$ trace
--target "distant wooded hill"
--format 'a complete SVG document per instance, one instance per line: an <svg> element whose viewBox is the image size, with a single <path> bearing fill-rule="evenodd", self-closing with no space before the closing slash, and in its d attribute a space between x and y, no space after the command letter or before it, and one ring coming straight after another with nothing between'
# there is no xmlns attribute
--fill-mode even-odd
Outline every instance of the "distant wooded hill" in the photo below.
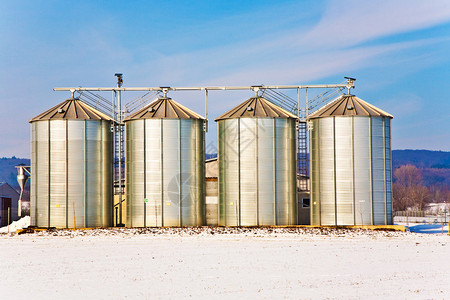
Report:
<svg viewBox="0 0 450 300"><path fill-rule="evenodd" d="M450 169L450 152L442 151L418 150L392 150L393 162L393 167L397 168L402 165L409 164L415 165L418 168L431 168L446 169Z"/></svg>
<svg viewBox="0 0 450 300"><path fill-rule="evenodd" d="M393 160L393 168L396 169L402 165L411 164L419 168L422 174L424 185L428 186L436 184L441 185L450 186L450 152L444 151L414 150L393 150L392 154ZM15 166L21 164L30 165L30 159L17 158L15 157L9 158L4 157L0 159L0 182L6 182L15 188L19 188L16 178L17 172ZM206 154L206 158L212 158L218 156L215 154Z"/></svg>
<svg viewBox="0 0 450 300"><path fill-rule="evenodd" d="M393 168L394 170L403 165L410 164L416 166L421 171L424 185L426 186L437 185L450 187L450 152L442 151L418 150L392 150L393 164Z"/></svg>

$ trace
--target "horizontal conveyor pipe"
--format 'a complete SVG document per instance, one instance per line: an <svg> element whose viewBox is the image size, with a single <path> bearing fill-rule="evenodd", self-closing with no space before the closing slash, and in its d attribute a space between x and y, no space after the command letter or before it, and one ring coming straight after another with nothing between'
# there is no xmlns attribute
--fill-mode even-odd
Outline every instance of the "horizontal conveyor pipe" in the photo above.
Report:
<svg viewBox="0 0 450 300"><path fill-rule="evenodd" d="M256 88L263 89L295 89L318 88L349 88L355 86L352 84L321 84L317 85L279 85L261 86L262 85L255 86L229 86L197 87L119 87L121 88L115 87L59 87L52 89L55 91L161 91L165 90L176 91L184 91L223 90L252 90Z"/></svg>

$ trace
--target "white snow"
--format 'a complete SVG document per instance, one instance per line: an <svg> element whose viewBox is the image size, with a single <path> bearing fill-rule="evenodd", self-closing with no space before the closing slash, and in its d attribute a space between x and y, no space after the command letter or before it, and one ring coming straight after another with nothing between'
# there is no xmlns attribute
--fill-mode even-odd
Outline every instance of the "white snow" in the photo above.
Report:
<svg viewBox="0 0 450 300"><path fill-rule="evenodd" d="M26 228L29 226L30 226L30 216L26 216L14 222L12 222L9 226L1 227L0 229L0 233L3 233L14 232L19 229Z"/></svg>
<svg viewBox="0 0 450 300"><path fill-rule="evenodd" d="M426 298L441 299L450 297L450 236L441 234L431 235L408 233L359 230L309 229L225 229L195 228L191 229L153 229L61 230L18 235L5 234L0 236L0 290L3 298L26 299L122 299L193 298L224 299L255 298L322 299L326 298L349 299L422 299Z"/></svg>

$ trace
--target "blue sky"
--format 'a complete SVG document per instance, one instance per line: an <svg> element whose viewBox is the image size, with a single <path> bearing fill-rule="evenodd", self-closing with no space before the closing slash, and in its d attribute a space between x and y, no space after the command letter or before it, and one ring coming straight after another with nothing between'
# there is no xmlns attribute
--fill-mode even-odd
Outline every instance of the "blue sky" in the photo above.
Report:
<svg viewBox="0 0 450 300"><path fill-rule="evenodd" d="M0 94L2 129L0 133L0 156L29 157L29 119L69 97L69 92L54 92L52 87L71 86L115 86L115 72L124 72L124 86L174 86L341 83L345 75L357 78L354 94L395 116L392 125L392 149L425 149L450 151L450 100L448 96L450 85L450 1L204 1L3 1L0 11ZM209 107L210 129L207 136L207 143L215 143L216 128L212 119L250 97L252 92L211 92ZM168 96L204 115L203 95L195 92L174 92ZM139 94L127 93L123 97L126 102Z"/></svg>

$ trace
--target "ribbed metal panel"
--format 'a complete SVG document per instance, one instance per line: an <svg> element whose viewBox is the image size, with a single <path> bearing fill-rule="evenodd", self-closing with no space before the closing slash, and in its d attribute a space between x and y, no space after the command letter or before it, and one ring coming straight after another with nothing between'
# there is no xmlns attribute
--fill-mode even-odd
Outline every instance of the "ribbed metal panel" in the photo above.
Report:
<svg viewBox="0 0 450 300"><path fill-rule="evenodd" d="M319 130L319 174L320 172L319 188L320 202L319 200L321 215L321 225L332 225L336 224L336 214L335 191L335 168L334 137L334 118L328 118L320 121Z"/></svg>
<svg viewBox="0 0 450 300"><path fill-rule="evenodd" d="M37 147L36 126L30 126L31 148L31 160L30 164L32 172L37 172L36 162L37 160ZM30 225L32 226L36 226L36 205L34 205L34 209L30 209ZM33 180L30 180L30 190L36 191L37 187L37 181L34 177ZM36 192L32 193L30 193L30 203L32 203L36 204Z"/></svg>
<svg viewBox="0 0 450 300"><path fill-rule="evenodd" d="M249 179L254 180L253 178L258 178L258 185L256 188L259 200L259 225L269 225L277 223L277 216L276 205L274 199L274 193L276 190L276 184L274 177L276 170L274 162L274 140L276 132L275 128L273 126L273 119L247 119L257 122L257 144L257 152L255 156L259 160L257 171L258 172L257 177L252 177ZM254 159L250 159L251 163ZM261 162L269 162L267 163L259 163Z"/></svg>
<svg viewBox="0 0 450 300"><path fill-rule="evenodd" d="M320 190L320 173L319 140L319 130L320 132L319 122L313 122L312 123L313 129L310 133L310 176L316 180L310 180L311 186L311 204L311 225L321 225L321 217L319 196Z"/></svg>
<svg viewBox="0 0 450 300"><path fill-rule="evenodd" d="M68 161L68 168L70 171L67 176L70 183L68 186L68 220L67 225L71 227L83 227L85 222L85 202L86 176L85 172L86 164L84 163L86 160L85 146L86 142L86 135L85 122L76 120L68 120L68 128L70 129L71 139L68 143L68 157L70 158Z"/></svg>
<svg viewBox="0 0 450 300"><path fill-rule="evenodd" d="M355 224L362 225L372 225L372 210L371 179L371 149L370 145L371 141L370 134L370 118L362 117L355 117L353 120L353 139L354 175L355 219Z"/></svg>
<svg viewBox="0 0 450 300"><path fill-rule="evenodd" d="M335 124L335 156L337 159L335 160L336 192L336 224L339 225L354 224L353 186L353 178L352 174L353 167L352 126L352 118L335 118L334 122Z"/></svg>
<svg viewBox="0 0 450 300"><path fill-rule="evenodd" d="M219 225L224 226L293 225L296 221L295 198L296 193L295 172L295 119L275 118L234 118L218 120L219 170Z"/></svg>
<svg viewBox="0 0 450 300"><path fill-rule="evenodd" d="M390 136L390 117L333 116L328 117L312 119L311 146L312 206L311 217L313 225L383 225L392 223L391 165Z"/></svg>
<svg viewBox="0 0 450 300"><path fill-rule="evenodd" d="M50 174L49 178L50 182L49 188L50 192L50 209L51 213L50 218L50 227L66 227L66 187L67 189L66 179L67 175L66 170L66 163L68 158L66 154L66 120L55 120L50 122L49 121L50 129L50 135L49 139L50 143L50 158L49 162Z"/></svg>
<svg viewBox="0 0 450 300"><path fill-rule="evenodd" d="M383 118L371 118L371 137L372 141L371 145L372 153L372 191L373 213L373 221L374 225L381 225L386 224L386 194L384 188L385 170L384 153L385 155L384 142L384 133Z"/></svg>
<svg viewBox="0 0 450 300"><path fill-rule="evenodd" d="M49 179L50 167L49 169L50 155L50 144L49 135L50 123L43 120L42 122L32 123L31 127L34 127L35 135L35 140L31 142L36 144L35 161L32 157L32 166L36 167L32 169L33 175L33 179L35 182L35 189L30 191L32 196L31 198L36 200L34 203L30 201L30 209L35 211L35 224L39 227L50 227L49 218L50 206Z"/></svg>
<svg viewBox="0 0 450 300"><path fill-rule="evenodd" d="M112 141L111 122L104 120L51 120L35 121L31 123L32 164L33 176L31 191L31 207L33 223L40 227L74 228L87 227L106 227L112 225Z"/></svg>
<svg viewBox="0 0 450 300"><path fill-rule="evenodd" d="M239 219L239 207L240 191L239 187L240 177L240 164L238 152L240 147L239 128L239 119L230 119L223 122L218 122L218 143L219 165L219 225L234 226L238 226L240 222Z"/></svg>
<svg viewBox="0 0 450 300"><path fill-rule="evenodd" d="M393 225L393 218L392 195L392 169L391 146L391 140L390 123L390 119L386 118L384 119L385 131L385 180L386 188L385 186L386 194L386 216L388 225Z"/></svg>
<svg viewBox="0 0 450 300"><path fill-rule="evenodd" d="M127 204L127 227L156 226L198 226L204 224L204 140L203 119L134 119L126 122L126 145L127 153L126 157L127 171L126 182Z"/></svg>

